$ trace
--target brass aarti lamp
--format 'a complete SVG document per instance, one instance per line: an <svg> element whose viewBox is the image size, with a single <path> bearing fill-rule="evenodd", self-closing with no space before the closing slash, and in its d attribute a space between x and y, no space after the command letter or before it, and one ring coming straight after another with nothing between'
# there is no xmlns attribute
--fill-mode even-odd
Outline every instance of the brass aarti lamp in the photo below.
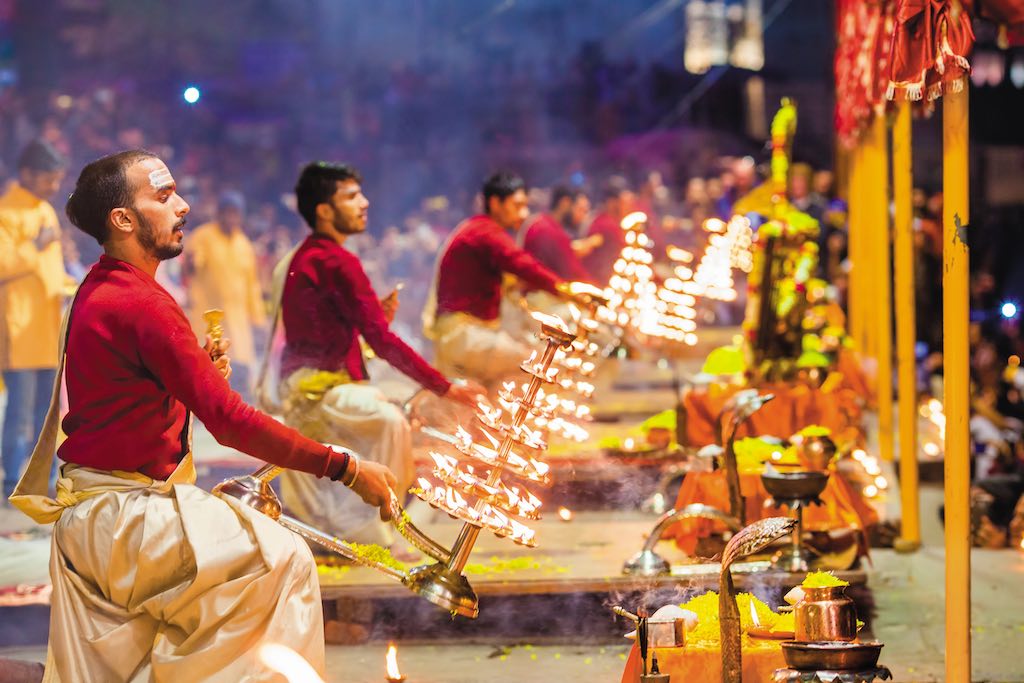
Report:
<svg viewBox="0 0 1024 683"><path fill-rule="evenodd" d="M541 434L525 424L527 416L544 411L536 402L542 385L557 382L558 368L551 367L558 349L571 349L575 337L558 317L534 313L541 327L540 336L545 345L539 357L536 352L520 366L531 377L519 396L507 391L506 411L480 402L476 416L485 443L479 443L464 428L442 439L454 448L447 452L431 451L436 483L422 476L413 492L429 504L464 522L450 551L428 537L410 522L394 492L391 497L392 523L405 539L436 562L413 568L407 573L365 556L344 541L285 514L270 483L283 469L269 464L252 474L228 479L214 487L216 495L231 496L265 514L301 536L362 565L396 579L431 602L457 615L475 618L478 614L478 598L462 572L480 533L484 529L530 548L536 544L534 531L521 520L538 519L541 501L524 487L510 484L502 479L506 475L528 482L547 483L549 466L533 457L547 448Z"/></svg>

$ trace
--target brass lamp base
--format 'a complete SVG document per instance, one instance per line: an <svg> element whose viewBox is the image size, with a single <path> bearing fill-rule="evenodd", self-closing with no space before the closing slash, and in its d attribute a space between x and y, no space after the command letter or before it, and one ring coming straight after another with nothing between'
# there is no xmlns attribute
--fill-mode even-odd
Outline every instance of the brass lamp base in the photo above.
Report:
<svg viewBox="0 0 1024 683"><path fill-rule="evenodd" d="M269 482L253 475L245 475L227 479L216 485L213 489L213 494L221 496L226 495L237 499L274 520L278 520L282 514L282 506L276 494L271 487Z"/></svg>
<svg viewBox="0 0 1024 683"><path fill-rule="evenodd" d="M779 570L791 573L805 573L811 570L813 558L806 548L801 545L799 546L788 546L777 552L772 559L772 565Z"/></svg>
<svg viewBox="0 0 1024 683"><path fill-rule="evenodd" d="M407 586L412 590L430 602L452 613L472 619L476 619L479 613L478 598L465 576L454 572L441 563L430 565L424 565L410 569Z"/></svg>
<svg viewBox="0 0 1024 683"><path fill-rule="evenodd" d="M637 553L624 563L623 570L623 574L632 576L651 577L666 575L670 574L671 568L669 563L662 557L652 550L644 549Z"/></svg>

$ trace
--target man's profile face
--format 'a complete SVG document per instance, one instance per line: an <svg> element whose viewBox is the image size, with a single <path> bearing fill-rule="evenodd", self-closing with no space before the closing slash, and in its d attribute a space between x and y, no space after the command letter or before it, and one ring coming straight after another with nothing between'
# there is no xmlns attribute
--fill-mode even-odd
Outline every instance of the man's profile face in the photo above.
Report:
<svg viewBox="0 0 1024 683"><path fill-rule="evenodd" d="M185 216L191 210L188 204L176 191L176 184L167 166L159 158L146 158L129 167L126 172L128 186L132 189L131 210L137 220L136 237L146 251L160 260L167 260L178 256L183 250L183 228L186 222Z"/></svg>
<svg viewBox="0 0 1024 683"><path fill-rule="evenodd" d="M521 189L503 199L498 197L490 197L488 201L488 213L503 229L518 230L526 219L529 213L527 192Z"/></svg>
<svg viewBox="0 0 1024 683"><path fill-rule="evenodd" d="M585 194L580 194L574 200L571 208L570 217L570 223L571 227L578 227L583 224L590 212L591 206L589 198Z"/></svg>
<svg viewBox="0 0 1024 683"><path fill-rule="evenodd" d="M369 201L363 193L360 183L354 179L338 181L336 192L331 198L329 203L334 215L333 226L339 233L347 235L365 232L367 226Z"/></svg>

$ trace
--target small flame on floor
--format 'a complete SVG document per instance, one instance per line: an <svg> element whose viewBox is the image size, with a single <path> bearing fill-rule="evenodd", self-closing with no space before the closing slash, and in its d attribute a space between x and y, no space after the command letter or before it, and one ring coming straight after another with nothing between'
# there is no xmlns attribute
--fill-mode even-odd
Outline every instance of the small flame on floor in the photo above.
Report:
<svg viewBox="0 0 1024 683"><path fill-rule="evenodd" d="M558 514L561 520L567 522L571 521L573 518L573 512L569 509L565 507L559 507Z"/></svg>
<svg viewBox="0 0 1024 683"><path fill-rule="evenodd" d="M394 643L389 643L386 655L386 679L388 683L400 683L406 679L400 672L397 661L397 648Z"/></svg>

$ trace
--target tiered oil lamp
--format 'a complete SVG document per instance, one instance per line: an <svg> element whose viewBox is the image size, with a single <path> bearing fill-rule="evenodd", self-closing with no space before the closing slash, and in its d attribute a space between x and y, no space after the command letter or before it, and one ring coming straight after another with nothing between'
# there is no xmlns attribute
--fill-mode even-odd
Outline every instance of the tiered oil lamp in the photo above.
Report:
<svg viewBox="0 0 1024 683"><path fill-rule="evenodd" d="M666 280L664 288L675 293L724 301L733 301L738 298L732 273L735 268L749 274L753 266L751 250L753 232L749 219L744 216L736 215L727 224L718 218L707 219L703 227L709 234L707 246L695 271L689 265L693 260L693 254L685 250L673 247L667 250L667 254L674 263L674 277Z"/></svg>
<svg viewBox="0 0 1024 683"><path fill-rule="evenodd" d="M590 334L599 328L597 317L599 309L609 303L603 291L587 283L571 282L559 286L560 291L573 298L575 303L569 305L569 311L575 323L575 339L568 348L557 350L552 362L558 369L558 377L551 387L538 389L535 407L527 417L527 424L547 434L554 434L571 441L584 442L590 434L581 424L591 420L591 409L585 402L591 399L595 388L591 380L605 351L600 344L590 339ZM504 383L499 395L499 405L509 413L515 410L517 385L514 381ZM534 318L543 323L550 320L544 313L533 313ZM525 392L529 386L523 383L518 389Z"/></svg>
<svg viewBox="0 0 1024 683"><path fill-rule="evenodd" d="M626 245L614 264L608 292L610 314L605 317L606 321L632 329L643 338L668 341L692 346L697 343L695 300L693 296L660 288L654 280L652 243L644 231L648 218L643 212L635 212L626 216L621 223Z"/></svg>
<svg viewBox="0 0 1024 683"><path fill-rule="evenodd" d="M457 450L462 458L472 460L490 471L485 475L477 473L469 464L461 470L457 459L438 453L431 454L437 464L433 474L444 483L433 485L424 478L419 479L420 489L415 493L431 505L465 522L446 562L415 568L410 573L412 587L428 600L457 614L475 617L478 611L476 597L462 572L481 530L485 529L527 547L535 546L535 531L515 518L536 519L541 502L526 489L506 484L501 478L504 471L524 481L545 482L548 478L548 466L530 455L546 448L542 435L526 425L528 415L544 412L537 400L542 385L556 383L559 370L551 365L559 348L570 348L575 337L558 317L535 314L541 321L541 335L546 345L540 356L534 354L520 366L531 378L519 397L508 391L506 395L507 410L480 405L477 415L485 443L474 440L465 429L458 432ZM465 496L476 498L476 505L470 506Z"/></svg>
<svg viewBox="0 0 1024 683"><path fill-rule="evenodd" d="M282 513L281 505L269 482L281 472L280 468L269 464L252 475L227 479L214 489L215 494L232 496L274 519L287 528L355 562L374 569L396 579L431 602L457 615L475 618L478 614L478 598L462 572L481 530L485 529L527 547L535 546L535 531L520 520L538 519L541 501L522 486L510 485L501 479L504 473L527 482L547 483L549 466L533 457L547 448L541 433L525 424L528 415L544 411L537 400L542 385L557 382L558 369L551 366L559 348L571 348L575 337L556 316L541 316L541 336L546 346L538 358L535 354L521 366L531 378L520 396L509 395L510 411L480 403L476 416L484 444L460 427L455 435L444 439L454 447L451 453L431 452L437 483L421 477L415 494L434 507L465 523L450 551L420 532L408 519L394 493L391 500L392 521L399 533L418 549L438 562L417 567L406 573L361 554L344 541Z"/></svg>

